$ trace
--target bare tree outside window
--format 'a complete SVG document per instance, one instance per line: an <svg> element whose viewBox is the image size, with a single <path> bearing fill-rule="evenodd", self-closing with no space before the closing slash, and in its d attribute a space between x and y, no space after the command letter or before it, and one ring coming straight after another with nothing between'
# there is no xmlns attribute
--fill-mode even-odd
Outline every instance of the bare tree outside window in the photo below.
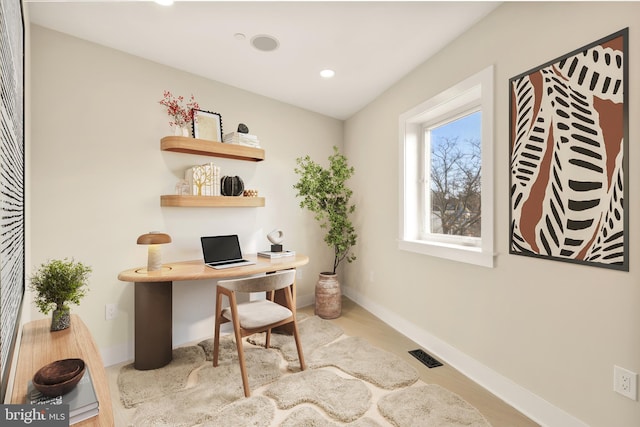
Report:
<svg viewBox="0 0 640 427"><path fill-rule="evenodd" d="M479 121L480 111L427 131L430 133L430 214L431 233L448 235L472 237L481 237L481 145Z"/></svg>

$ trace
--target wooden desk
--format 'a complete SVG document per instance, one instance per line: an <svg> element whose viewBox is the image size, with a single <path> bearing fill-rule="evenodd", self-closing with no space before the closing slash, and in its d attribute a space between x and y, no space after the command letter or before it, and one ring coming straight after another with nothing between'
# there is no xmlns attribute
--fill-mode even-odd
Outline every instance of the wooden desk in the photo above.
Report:
<svg viewBox="0 0 640 427"><path fill-rule="evenodd" d="M275 259L270 259L251 255L243 257L257 264L218 270L205 266L202 260L188 261L164 264L160 271L149 272L143 267L122 271L117 278L122 281L135 283L134 296L135 323L134 330L134 368L141 370L156 369L166 365L172 360L172 282L177 281L219 279L232 278L296 268L308 263L308 256L298 254L294 256ZM211 305L215 307L215 299L212 294Z"/></svg>
<svg viewBox="0 0 640 427"><path fill-rule="evenodd" d="M24 325L22 333L22 340L20 345L11 403L16 404L26 404L27 383L40 368L49 363L66 358L79 358L83 359L90 372L99 403L99 414L95 417L85 420L73 426L99 426L112 427L114 423L111 398L105 369L100 354L88 329L79 316L71 314L71 326L63 331L50 332L51 319L42 319L30 322Z"/></svg>

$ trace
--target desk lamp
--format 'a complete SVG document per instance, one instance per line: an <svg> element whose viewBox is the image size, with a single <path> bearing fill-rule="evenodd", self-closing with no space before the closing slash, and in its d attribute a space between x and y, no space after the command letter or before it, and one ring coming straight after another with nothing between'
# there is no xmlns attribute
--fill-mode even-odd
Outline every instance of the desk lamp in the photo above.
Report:
<svg viewBox="0 0 640 427"><path fill-rule="evenodd" d="M137 240L137 244L148 245L148 260L147 271L156 271L161 269L161 255L160 244L171 243L171 237L167 234L153 231L139 236Z"/></svg>

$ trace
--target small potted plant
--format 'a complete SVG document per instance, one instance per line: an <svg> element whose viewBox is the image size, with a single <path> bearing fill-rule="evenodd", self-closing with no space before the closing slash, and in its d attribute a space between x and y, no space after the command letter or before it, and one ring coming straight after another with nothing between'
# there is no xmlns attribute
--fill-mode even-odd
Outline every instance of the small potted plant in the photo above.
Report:
<svg viewBox="0 0 640 427"><path fill-rule="evenodd" d="M36 293L34 303L43 314L47 314L53 310L51 331L63 330L70 326L70 309L67 303L79 304L81 298L85 296L88 289L88 277L92 269L79 262L65 258L64 260L52 260L42 264L30 278L30 289Z"/></svg>
<svg viewBox="0 0 640 427"><path fill-rule="evenodd" d="M355 205L350 204L349 200L353 192L347 187L346 182L354 173L354 168L349 166L346 157L338 152L338 148L333 146L334 153L329 157L329 168L324 168L316 163L308 156L296 159L298 167L294 170L299 176L299 181L293 186L297 191L296 196L301 197L300 207L306 208L315 214L315 219L319 221L320 227L327 230L324 239L328 246L334 249L333 270L320 273L320 277L316 287L316 314L321 317L329 319L338 317L341 312L341 296L340 285L336 276L337 268L341 261L353 262L357 257L349 251L356 243L357 235L349 216L355 209Z"/></svg>

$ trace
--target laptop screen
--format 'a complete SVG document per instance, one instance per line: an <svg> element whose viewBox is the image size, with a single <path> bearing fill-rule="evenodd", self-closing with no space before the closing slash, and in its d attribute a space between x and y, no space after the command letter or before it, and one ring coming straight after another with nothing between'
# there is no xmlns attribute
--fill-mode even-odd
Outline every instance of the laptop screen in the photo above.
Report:
<svg viewBox="0 0 640 427"><path fill-rule="evenodd" d="M215 236L201 237L204 260L205 263L209 263L223 261L237 260L242 258L238 237L237 235L227 235L225 236Z"/></svg>

